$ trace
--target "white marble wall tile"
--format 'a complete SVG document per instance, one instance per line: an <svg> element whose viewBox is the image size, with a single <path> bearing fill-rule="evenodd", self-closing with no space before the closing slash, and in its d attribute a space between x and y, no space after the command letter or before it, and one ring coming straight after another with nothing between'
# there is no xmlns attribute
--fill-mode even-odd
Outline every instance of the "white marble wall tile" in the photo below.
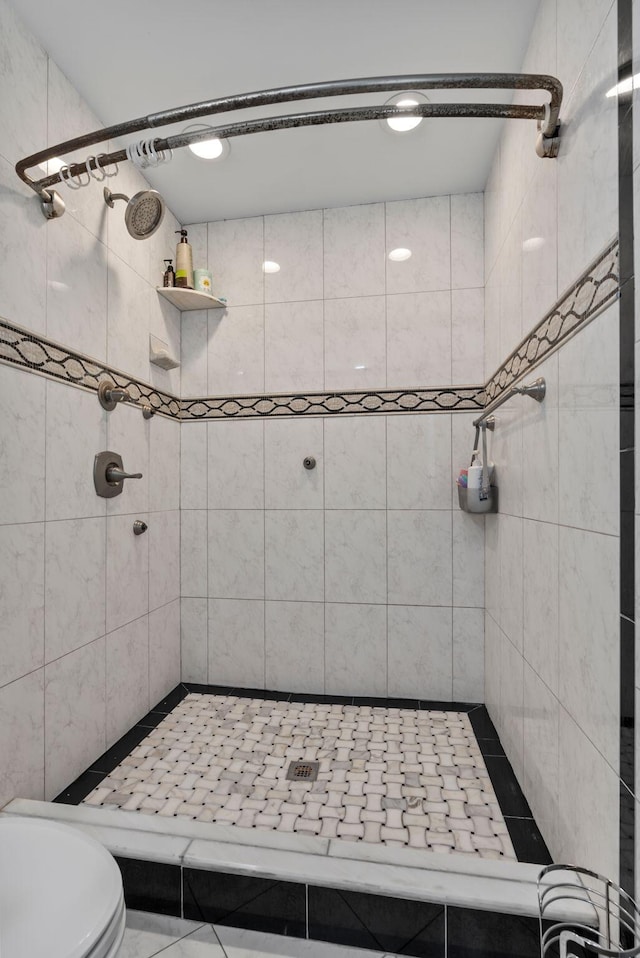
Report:
<svg viewBox="0 0 640 958"><path fill-rule="evenodd" d="M225 310L209 310L208 343L208 381L207 394L221 396L260 393L264 391L264 307L260 305L233 306Z"/></svg>
<svg viewBox="0 0 640 958"><path fill-rule="evenodd" d="M47 523L46 535L45 566L46 583L45 660L50 662L102 636L105 632L105 566L106 518L89 518Z"/></svg>
<svg viewBox="0 0 640 958"><path fill-rule="evenodd" d="M180 511L171 511L150 513L148 518L149 556L149 609L158 608L180 597Z"/></svg>
<svg viewBox="0 0 640 958"><path fill-rule="evenodd" d="M387 612L384 606L375 605L341 604L327 603L325 609L325 692L329 694L386 696L387 692Z"/></svg>
<svg viewBox="0 0 640 958"><path fill-rule="evenodd" d="M180 511L181 563L181 596L202 597L207 595L208 586L207 582L208 516L207 510L184 510Z"/></svg>
<svg viewBox="0 0 640 958"><path fill-rule="evenodd" d="M108 266L107 359L109 364L120 370L145 381L149 381L149 288L142 276L110 249L108 255ZM117 215L122 215L119 210Z"/></svg>
<svg viewBox="0 0 640 958"><path fill-rule="evenodd" d="M149 429L149 511L176 510L180 505L180 423L157 416L150 421Z"/></svg>
<svg viewBox="0 0 640 958"><path fill-rule="evenodd" d="M559 514L561 523L605 533L617 534L619 530L619 393L618 349L619 309L616 303L565 346L559 356L560 382L560 401ZM576 464L584 464L585 468L576 468Z"/></svg>
<svg viewBox="0 0 640 958"><path fill-rule="evenodd" d="M34 522L44 519L45 499L45 379L1 365L0 370L0 524L7 523Z"/></svg>
<svg viewBox="0 0 640 958"><path fill-rule="evenodd" d="M304 692L320 692L324 690L324 604L312 602L282 602L266 601L265 606L265 686L270 689Z"/></svg>
<svg viewBox="0 0 640 958"><path fill-rule="evenodd" d="M500 625L501 599L501 575L500 538L501 518L496 515L488 515L485 519L485 548L484 552L485 560L485 608L490 614L496 623Z"/></svg>
<svg viewBox="0 0 640 958"><path fill-rule="evenodd" d="M12 165L0 156L0 316L38 333L44 334L46 327L46 270L47 222L42 215L40 204L34 193L19 181ZM25 276L29 276L29 282L25 282ZM4 101L13 97L3 97Z"/></svg>
<svg viewBox="0 0 640 958"><path fill-rule="evenodd" d="M516 397L504 404L495 413L496 422L495 431L487 436L488 453L490 461L494 463L496 471L495 477L499 490L499 513L514 516L521 516L523 511L523 473L524 449L522 403L530 400ZM527 450L527 454L533 454L533 450Z"/></svg>
<svg viewBox="0 0 640 958"><path fill-rule="evenodd" d="M416 606L390 606L388 612L388 696L445 700L452 700L452 608L423 608Z"/></svg>
<svg viewBox="0 0 640 958"><path fill-rule="evenodd" d="M501 216L502 208L500 201L500 193L503 182L502 171L502 157L501 142L499 141L496 149L484 192L484 222L485 270L485 285L488 285L494 270L498 253L504 237L504 230Z"/></svg>
<svg viewBox="0 0 640 958"><path fill-rule="evenodd" d="M107 748L126 732L149 711L149 616L143 616L106 636L106 742Z"/></svg>
<svg viewBox="0 0 640 958"><path fill-rule="evenodd" d="M148 617L149 641L149 698L151 707L160 701L180 682L180 600L178 599L165 606L150 613Z"/></svg>
<svg viewBox="0 0 640 958"><path fill-rule="evenodd" d="M525 520L523 524L523 650L525 658L555 695L558 691L558 612L559 590L558 545L558 527L553 524ZM565 588L563 580L559 589Z"/></svg>
<svg viewBox="0 0 640 958"><path fill-rule="evenodd" d="M265 542L265 594L267 599L284 599L304 601L322 601L324 597L324 543L323 512L318 510L265 511L264 520Z"/></svg>
<svg viewBox="0 0 640 958"><path fill-rule="evenodd" d="M618 875L619 857L619 778L567 712L561 707L559 711L559 788L557 861L577 861L603 875Z"/></svg>
<svg viewBox="0 0 640 958"><path fill-rule="evenodd" d="M208 224L208 249L209 267L213 272L216 291L227 298L229 304L236 306L254 304L262 304L264 300L264 275L262 268L264 258L264 228L262 216L246 219L222 221Z"/></svg>
<svg viewBox="0 0 640 958"><path fill-rule="evenodd" d="M264 598L265 556L265 522L263 510L240 510L210 510L208 520L208 547L209 595L218 598Z"/></svg>
<svg viewBox="0 0 640 958"><path fill-rule="evenodd" d="M523 201L522 214L522 328L525 335L537 324L558 299L557 262L557 175L558 167L556 163L541 163L535 170L534 179Z"/></svg>
<svg viewBox="0 0 640 958"><path fill-rule="evenodd" d="M388 548L388 602L395 604L436 605L447 606L452 604L452 525L450 513L434 511L391 511L387 512Z"/></svg>
<svg viewBox="0 0 640 958"><path fill-rule="evenodd" d="M559 699L581 728L613 767L617 764L619 752L619 660L618 649L619 543L618 538L562 527L559 531L559 565L561 586L559 601Z"/></svg>
<svg viewBox="0 0 640 958"><path fill-rule="evenodd" d="M542 376L546 381L546 391L544 400L541 404L523 397L520 414L523 438L522 481L522 512L525 517L550 522L558 522L559 463L561 454L559 447L558 378L558 353L539 366L528 382ZM573 467L584 460L580 457L573 460ZM562 456L566 455L563 448Z"/></svg>
<svg viewBox="0 0 640 958"><path fill-rule="evenodd" d="M319 419L300 419L296 420L268 420L264 422L264 446L265 450L264 469L264 501L266 509L321 509L323 505L323 475L324 469L323 440L323 421ZM303 462L306 457L313 457L316 461L316 468L309 470L304 467ZM257 461L249 469L258 469Z"/></svg>
<svg viewBox="0 0 640 958"><path fill-rule="evenodd" d="M497 729L501 729L501 677L502 673L501 664L503 640L507 641L490 613L485 613L485 691L484 700L490 715Z"/></svg>
<svg viewBox="0 0 640 958"><path fill-rule="evenodd" d="M448 291L441 291L405 294L387 297L387 384L390 388L425 385L449 385L451 381L451 295Z"/></svg>
<svg viewBox="0 0 640 958"><path fill-rule="evenodd" d="M29 524L0 526L0 609L0 645L2 652L0 659L0 687L42 666L44 661L44 523L30 523Z"/></svg>
<svg viewBox="0 0 640 958"><path fill-rule="evenodd" d="M404 415L387 417L387 487L388 507L394 509L451 509L451 449L452 417L448 415Z"/></svg>
<svg viewBox="0 0 640 958"><path fill-rule="evenodd" d="M484 622L485 614L483 609L453 607L453 686L452 697L454 701L475 702L484 702Z"/></svg>
<svg viewBox="0 0 640 958"><path fill-rule="evenodd" d="M46 387L46 519L53 520L106 515L106 500L96 495L93 477L93 459L95 454L107 448L107 413L100 407L95 394L47 380Z"/></svg>
<svg viewBox="0 0 640 958"><path fill-rule="evenodd" d="M47 125L47 54L25 26L11 5L3 0L0 10L0 88L14 93L3 96L0 108L0 127L3 131L2 144L2 155L9 163L14 164L23 157L43 148L46 141Z"/></svg>
<svg viewBox="0 0 640 958"><path fill-rule="evenodd" d="M255 509L264 507L264 425L262 421L220 421L207 424L208 468L208 508L213 509Z"/></svg>
<svg viewBox="0 0 640 958"><path fill-rule="evenodd" d="M500 299L501 289L495 279L496 269L491 275L489 283L485 288L485 315L484 348L485 357L484 364L484 375L481 381L489 379L504 359L500 351Z"/></svg>
<svg viewBox="0 0 640 958"><path fill-rule="evenodd" d="M44 670L40 669L0 689L0 751L3 757L3 773L0 779L0 808L16 797L44 800Z"/></svg>
<svg viewBox="0 0 640 958"><path fill-rule="evenodd" d="M131 516L124 516L111 516L107 518L107 568L106 591L106 630L110 632L148 612L149 590L148 585L149 535L135 536L132 528L133 520ZM148 516L143 514L136 517L148 522Z"/></svg>
<svg viewBox="0 0 640 958"><path fill-rule="evenodd" d="M385 292L385 204L374 204L324 210L324 299L380 295Z"/></svg>
<svg viewBox="0 0 640 958"><path fill-rule="evenodd" d="M501 668L500 727L499 735L519 782L523 783L524 771L524 662L520 650L514 646L506 635L502 643Z"/></svg>
<svg viewBox="0 0 640 958"><path fill-rule="evenodd" d="M273 273L266 273L264 278L265 302L272 303L322 299L323 295L323 210L312 211L266 216L264 220L264 260L279 263L280 270Z"/></svg>
<svg viewBox="0 0 640 958"><path fill-rule="evenodd" d="M181 453L180 489L181 497L180 504L182 509L206 509L208 504L208 495L207 480L208 474L207 453L208 422L194 422L181 425L180 431Z"/></svg>
<svg viewBox="0 0 640 958"><path fill-rule="evenodd" d="M503 362L522 340L523 336L528 330L523 330L522 311L522 210L520 206L499 255L497 267L500 284L499 311L500 326L499 351L499 364Z"/></svg>
<svg viewBox="0 0 640 958"><path fill-rule="evenodd" d="M254 688L264 688L264 601L213 600L209 600L208 626L208 681L213 684Z"/></svg>
<svg viewBox="0 0 640 958"><path fill-rule="evenodd" d="M617 103L615 97L606 97L606 92L617 83L617 24L616 7L610 6L609 13L572 94L563 110L563 145L558 157L558 288L567 288L616 233L618 208L617 121ZM597 205L591 201L594 195L598 197ZM565 2L561 1L559 17ZM581 15L577 22L585 23Z"/></svg>
<svg viewBox="0 0 640 958"><path fill-rule="evenodd" d="M523 519L506 515L500 517L500 555L501 577L500 622L502 630L518 650L522 650L523 636Z"/></svg>
<svg viewBox="0 0 640 958"><path fill-rule="evenodd" d="M149 286L147 290L149 319L149 333L154 336L167 346L170 356L180 362L181 352L181 312L174 306L158 294L154 286ZM148 368L147 380L158 389L177 395L181 395L181 368L165 370L150 362ZM159 283L159 279L154 280Z"/></svg>
<svg viewBox="0 0 640 958"><path fill-rule="evenodd" d="M107 500L107 515L131 514L148 510L149 506L150 433L151 422L144 419L138 407L122 404L109 414L107 420L107 449L118 453L122 456L124 470L133 473L142 473L142 478L125 480L122 493L118 496Z"/></svg>
<svg viewBox="0 0 640 958"><path fill-rule="evenodd" d="M47 336L74 349L104 362L107 357L107 250L100 240L70 216L60 223L60 228L54 241L47 243Z"/></svg>
<svg viewBox="0 0 640 958"><path fill-rule="evenodd" d="M482 287L484 283L484 193L470 193L468 194L454 194L450 196L451 208L451 284L453 290L475 287Z"/></svg>
<svg viewBox="0 0 640 958"><path fill-rule="evenodd" d="M565 90L565 96L569 98L590 54L611 7L609 0L556 0L557 16L557 34L561 41L558 65L559 75Z"/></svg>
<svg viewBox="0 0 640 958"><path fill-rule="evenodd" d="M194 268L209 268L208 243L208 223L199 223L186 225L188 232L188 240L192 247ZM218 278L214 276L214 289L217 289L215 282Z"/></svg>
<svg viewBox="0 0 640 958"><path fill-rule="evenodd" d="M181 681L203 683L208 682L208 600L204 598L181 598Z"/></svg>
<svg viewBox="0 0 640 958"><path fill-rule="evenodd" d="M386 384L385 297L362 296L348 299L326 299L324 306L325 339L324 356L324 379L326 389L356 389L379 388Z"/></svg>
<svg viewBox="0 0 640 958"><path fill-rule="evenodd" d="M325 508L330 509L385 509L387 500L386 447L387 418L382 416L360 417L328 418L324 420L325 466Z"/></svg>
<svg viewBox="0 0 640 958"><path fill-rule="evenodd" d="M386 552L386 513L382 510L332 510L325 513L325 557L326 601L334 602L386 603L387 583Z"/></svg>
<svg viewBox="0 0 640 958"><path fill-rule="evenodd" d="M322 300L271 304L265 306L265 392L320 391L324 388L324 304Z"/></svg>
<svg viewBox="0 0 640 958"><path fill-rule="evenodd" d="M106 745L105 720L105 638L103 637L45 666L45 798L50 801L104 752Z"/></svg>
<svg viewBox="0 0 640 958"><path fill-rule="evenodd" d="M451 220L449 195L386 203L386 280L388 293L410 293L431 290L451 289L451 241L450 232ZM388 259L388 253L397 248L411 249L411 258L399 262Z"/></svg>
<svg viewBox="0 0 640 958"><path fill-rule="evenodd" d="M484 288L470 288L452 291L451 298L452 315L451 322L452 384L478 384L485 382L484 369L484 342L485 324L484 299L485 295Z"/></svg>
<svg viewBox="0 0 640 958"><path fill-rule="evenodd" d="M485 518L481 515L474 515L455 509L452 516L453 542L453 606L483 608L485 595L485 564L484 560Z"/></svg>
<svg viewBox="0 0 640 958"><path fill-rule="evenodd" d="M186 397L205 397L208 393L208 312L204 310L199 310L182 313L181 346L181 396Z"/></svg>
<svg viewBox="0 0 640 958"><path fill-rule="evenodd" d="M557 699L531 667L525 661L524 668L524 745L525 749L523 789L531 806L536 821L554 858L557 853L558 839L559 713L560 707Z"/></svg>

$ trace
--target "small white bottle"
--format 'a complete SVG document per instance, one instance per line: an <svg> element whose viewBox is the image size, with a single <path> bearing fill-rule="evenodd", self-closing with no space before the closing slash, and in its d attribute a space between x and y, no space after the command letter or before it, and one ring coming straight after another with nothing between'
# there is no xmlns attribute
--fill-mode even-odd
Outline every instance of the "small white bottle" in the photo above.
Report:
<svg viewBox="0 0 640 958"><path fill-rule="evenodd" d="M473 451L471 464L468 469L467 488L469 489L480 490L482 483L482 464L479 458L479 449L474 449Z"/></svg>

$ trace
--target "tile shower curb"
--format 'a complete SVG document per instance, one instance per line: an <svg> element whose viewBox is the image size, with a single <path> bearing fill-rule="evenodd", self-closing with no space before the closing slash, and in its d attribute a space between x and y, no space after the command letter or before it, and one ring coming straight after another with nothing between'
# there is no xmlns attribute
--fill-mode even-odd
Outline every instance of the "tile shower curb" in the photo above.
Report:
<svg viewBox="0 0 640 958"><path fill-rule="evenodd" d="M619 296L619 246L617 236L576 280L495 372L484 385L469 385L273 394L241 396L180 398L6 320L0 317L0 363L96 393L101 379L110 378L129 391L134 406L150 405L156 414L183 422L259 418L375 414L473 412L483 409L599 314Z"/></svg>
<svg viewBox="0 0 640 958"><path fill-rule="evenodd" d="M3 809L0 815L31 817L61 822L78 828L104 845L114 856L166 865L324 887L413 901L428 902L531 917L538 917L537 880L541 866L525 863L468 859L409 849L375 851L375 857L350 843L332 839L316 839L306 842L304 852L291 851L274 842L272 833L251 834L251 842L239 843L237 834L231 839L225 827L186 822L177 825L149 818L133 827L132 814L118 810L90 809L33 800L15 799ZM575 901L553 916L566 921L593 923L593 912L585 897L585 905ZM211 838L195 837L206 830Z"/></svg>

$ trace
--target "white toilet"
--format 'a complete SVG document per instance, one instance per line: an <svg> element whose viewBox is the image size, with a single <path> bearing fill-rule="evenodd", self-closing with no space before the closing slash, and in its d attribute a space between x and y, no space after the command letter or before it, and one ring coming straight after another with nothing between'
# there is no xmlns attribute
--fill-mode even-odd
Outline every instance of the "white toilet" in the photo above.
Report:
<svg viewBox="0 0 640 958"><path fill-rule="evenodd" d="M83 833L65 825L37 819L6 816L0 818L0 958L114 958L120 950L125 926L125 908L122 881L117 864L103 846Z"/></svg>

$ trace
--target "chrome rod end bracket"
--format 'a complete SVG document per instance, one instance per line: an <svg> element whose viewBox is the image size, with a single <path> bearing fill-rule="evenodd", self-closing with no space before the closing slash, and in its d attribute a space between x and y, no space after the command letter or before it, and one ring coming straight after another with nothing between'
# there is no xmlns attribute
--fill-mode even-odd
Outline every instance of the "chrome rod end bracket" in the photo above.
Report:
<svg viewBox="0 0 640 958"><path fill-rule="evenodd" d="M559 122L549 134L544 132L544 124L539 122L538 127L538 132L536 138L535 150L537 155L542 158L557 158L560 145Z"/></svg>
<svg viewBox="0 0 640 958"><path fill-rule="evenodd" d="M495 430L496 422L495 416L489 416L481 425L485 428L492 432Z"/></svg>
<svg viewBox="0 0 640 958"><path fill-rule="evenodd" d="M546 381L544 377L540 377L533 382L530 386L526 387L526 394L541 404L546 396Z"/></svg>
<svg viewBox="0 0 640 958"><path fill-rule="evenodd" d="M45 219L49 220L62 217L66 208L65 203L61 196L54 190L49 190L39 195L41 207Z"/></svg>

